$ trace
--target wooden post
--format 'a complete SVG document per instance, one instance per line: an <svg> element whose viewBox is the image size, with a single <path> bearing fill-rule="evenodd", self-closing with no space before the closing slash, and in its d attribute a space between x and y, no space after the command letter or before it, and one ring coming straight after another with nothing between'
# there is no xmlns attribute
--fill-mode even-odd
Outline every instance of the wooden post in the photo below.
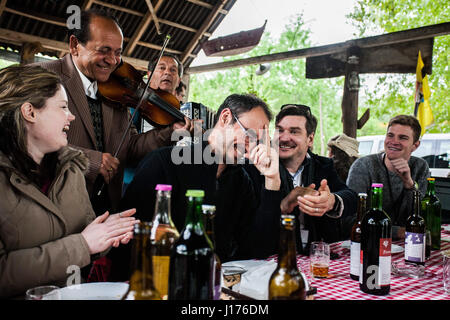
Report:
<svg viewBox="0 0 450 320"><path fill-rule="evenodd" d="M21 51L20 64L24 65L35 62L35 54L36 54L43 51L44 49L40 42L24 42L22 46Z"/></svg>
<svg viewBox="0 0 450 320"><path fill-rule="evenodd" d="M343 97L342 102L342 111L343 133L351 137L356 138L358 117L358 97L360 81L359 80L359 71L360 51L360 47L350 47L347 51L347 57L345 73L345 80Z"/></svg>

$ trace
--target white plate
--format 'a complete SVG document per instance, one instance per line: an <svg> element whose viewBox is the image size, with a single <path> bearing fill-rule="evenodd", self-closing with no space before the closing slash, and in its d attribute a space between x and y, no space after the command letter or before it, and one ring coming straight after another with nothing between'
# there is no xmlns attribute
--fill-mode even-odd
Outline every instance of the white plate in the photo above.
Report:
<svg viewBox="0 0 450 320"><path fill-rule="evenodd" d="M120 300L128 289L129 284L125 283L116 282L118 283L110 282L95 282L91 283L87 283L65 287L59 290L61 294L61 299L64 300Z"/></svg>
<svg viewBox="0 0 450 320"><path fill-rule="evenodd" d="M391 249L391 253L399 253L404 251L404 248L398 245L394 244L392 244ZM347 241L343 241L341 245L342 248L350 249L350 240L345 240Z"/></svg>

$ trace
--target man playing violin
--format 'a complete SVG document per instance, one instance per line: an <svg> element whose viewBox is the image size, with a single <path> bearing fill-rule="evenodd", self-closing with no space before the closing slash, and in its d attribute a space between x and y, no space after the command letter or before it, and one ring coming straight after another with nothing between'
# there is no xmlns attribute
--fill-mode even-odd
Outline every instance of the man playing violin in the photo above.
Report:
<svg viewBox="0 0 450 320"><path fill-rule="evenodd" d="M89 10L81 13L81 28L69 30L69 54L59 60L40 63L41 66L56 73L60 76L68 94L69 108L76 118L73 122L68 137L69 144L84 151L89 159L89 167L86 177L87 188L96 213L102 213L105 209L116 210L121 196L123 176L125 166L136 164L150 151L171 144L171 135L175 129L190 129L190 122L186 117L185 122L179 122L162 129L154 129L140 135L133 126L127 134L117 157L113 156L128 125L130 114L126 108L114 106L102 102L101 96L97 91L98 83L107 81L112 73L121 62L123 43L123 35L120 27L114 17L103 11ZM105 182L106 185L102 190L100 200L94 197Z"/></svg>

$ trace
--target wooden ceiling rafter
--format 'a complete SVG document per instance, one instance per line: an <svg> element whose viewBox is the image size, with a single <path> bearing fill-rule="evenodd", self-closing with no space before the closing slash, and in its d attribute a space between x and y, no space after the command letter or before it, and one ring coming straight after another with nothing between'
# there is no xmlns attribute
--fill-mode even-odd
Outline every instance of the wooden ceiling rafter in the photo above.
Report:
<svg viewBox="0 0 450 320"><path fill-rule="evenodd" d="M211 37L213 32L223 18L220 14L226 15L232 7L236 0L183 0L174 1L158 0L146 0L146 4L138 5L131 4L127 1L105 0L83 0L79 5L81 10L87 10L97 6L116 11L121 20L137 22L136 24L123 26L124 38L124 49L123 54L124 60L131 59L138 63L135 67L140 70L147 70L146 56L152 57L161 49L161 45L158 41L159 37L155 37L151 34L147 36L148 32L162 31L168 30L172 38L171 44L173 48L166 48L167 52L175 54L181 57L186 68L197 56L200 40ZM51 5L54 10L49 11L46 0L38 1L20 0L14 1L0 0L0 17L5 18L0 21L0 41L5 45L11 44L14 49L19 51L26 41L41 42L45 54L53 55L61 58L69 51L68 37L60 30L68 25L64 14L65 8L60 7L54 8L60 3L64 6L68 6L70 1L55 2ZM47 12L57 12L61 13L52 15ZM15 21L23 22L15 25Z"/></svg>
<svg viewBox="0 0 450 320"><path fill-rule="evenodd" d="M187 47L183 53L180 58L182 64L183 63L184 64L187 59L198 44L200 40L203 36L206 31L211 25L212 23L223 8L226 2L225 0L219 0L216 4L212 9L207 18L202 25L197 31L194 37L192 38Z"/></svg>
<svg viewBox="0 0 450 320"><path fill-rule="evenodd" d="M128 43L124 51L124 54L128 56L132 54L137 45L141 45L139 41L144 33L147 29L153 18L151 13L147 12L141 21L141 22ZM159 12L158 11L162 4L164 0L159 0L157 4L155 6L155 12Z"/></svg>

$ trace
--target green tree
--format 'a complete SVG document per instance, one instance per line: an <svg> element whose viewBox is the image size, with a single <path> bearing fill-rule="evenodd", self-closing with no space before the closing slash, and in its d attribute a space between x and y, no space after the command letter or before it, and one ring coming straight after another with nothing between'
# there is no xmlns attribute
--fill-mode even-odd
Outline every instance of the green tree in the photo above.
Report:
<svg viewBox="0 0 450 320"><path fill-rule="evenodd" d="M323 138L325 146L321 149L320 140L321 135L320 126L317 127L314 149L316 153L326 154L326 141L331 137L342 132L341 113L341 105L343 82L343 78L314 80L305 78L305 59L297 59L272 63L271 69L263 75L258 76L254 73L259 66L249 66L221 71L192 75L190 81L189 101L196 101L216 110L227 96L233 93L252 93L263 99L271 108L274 114L278 113L282 104L293 103L298 103L310 106L314 115L319 119L320 111L320 100L322 108ZM286 51L311 46L310 39L310 31L305 27L302 13L292 17L285 27L279 39L273 39L269 33L265 33L259 45L248 53L223 59L226 61ZM272 121L272 130L274 125Z"/></svg>
<svg viewBox="0 0 450 320"><path fill-rule="evenodd" d="M450 21L450 8L448 0L405 0L401 1L389 0L358 0L353 12L348 16L359 31L359 37L363 37L404 30ZM371 119L361 131L376 130L372 134L385 132L383 127L379 122L385 123L393 116L397 114L412 114L414 109L415 74L384 74L382 75L370 76L366 75L362 76L364 87L362 97L362 104L371 108ZM426 132L450 132L449 98L450 94L449 88L450 80L449 64L450 52L450 36L435 37L433 50L432 69L432 75L428 75L431 92L430 103L435 121L435 125ZM368 80L377 84L371 89L367 86Z"/></svg>

